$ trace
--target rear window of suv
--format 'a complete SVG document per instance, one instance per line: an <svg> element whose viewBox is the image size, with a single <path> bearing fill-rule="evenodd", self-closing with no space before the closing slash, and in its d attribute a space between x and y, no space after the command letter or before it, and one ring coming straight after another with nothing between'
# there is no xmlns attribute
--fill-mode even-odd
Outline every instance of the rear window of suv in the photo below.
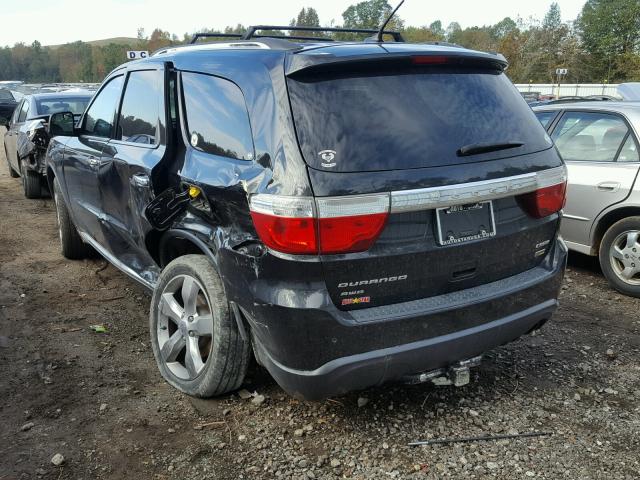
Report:
<svg viewBox="0 0 640 480"><path fill-rule="evenodd" d="M550 148L551 142L533 113L514 86L504 74L488 69L433 68L397 72L368 72L363 74L333 73L288 79L288 86L298 138L305 160L312 167L335 171L369 171L420 168L473 162L526 154ZM456 152L465 145L519 142L524 146L488 153L459 157ZM328 150L331 156L323 155Z"/></svg>

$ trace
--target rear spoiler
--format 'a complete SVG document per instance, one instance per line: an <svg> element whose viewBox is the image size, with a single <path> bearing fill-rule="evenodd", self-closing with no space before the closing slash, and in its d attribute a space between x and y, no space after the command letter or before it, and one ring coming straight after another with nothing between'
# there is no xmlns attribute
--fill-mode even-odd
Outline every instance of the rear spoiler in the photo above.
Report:
<svg viewBox="0 0 640 480"><path fill-rule="evenodd" d="M284 74L291 77L303 74L314 73L323 73L372 68L396 68L416 66L451 66L473 68L483 68L501 71L506 70L508 63L503 55L465 50L437 50L428 52L418 51L369 53L356 55L337 56L330 53L324 54L318 50L304 51L289 55Z"/></svg>

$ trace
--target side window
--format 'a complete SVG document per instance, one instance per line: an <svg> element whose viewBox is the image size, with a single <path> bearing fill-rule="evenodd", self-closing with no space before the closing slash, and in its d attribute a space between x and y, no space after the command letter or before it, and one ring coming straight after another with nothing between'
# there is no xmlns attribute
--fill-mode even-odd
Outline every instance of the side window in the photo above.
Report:
<svg viewBox="0 0 640 480"><path fill-rule="evenodd" d="M25 99L22 104L20 112L18 118L17 122L23 122L26 120L30 107L30 103L29 101Z"/></svg>
<svg viewBox="0 0 640 480"><path fill-rule="evenodd" d="M82 131L83 134L109 138L112 134L115 115L123 83L123 76L119 76L110 80L108 84L100 91L89 108L85 115Z"/></svg>
<svg viewBox="0 0 640 480"><path fill-rule="evenodd" d="M557 112L535 112L535 114L538 119L545 129L546 129L551 121L555 116Z"/></svg>
<svg viewBox="0 0 640 480"><path fill-rule="evenodd" d="M616 115L590 112L567 112L561 119L553 134L553 138L560 153L564 160L573 161L613 162L622 142L627 134L628 129L624 121Z"/></svg>
<svg viewBox="0 0 640 480"><path fill-rule="evenodd" d="M154 71L135 71L130 73L126 86L119 118L117 138L125 141L150 145L157 144L157 127L159 115L159 104L162 93L159 83L159 72Z"/></svg>
<svg viewBox="0 0 640 480"><path fill-rule="evenodd" d="M25 100L21 100L16 107L12 115L11 119L11 123L14 124L18 122L18 119L23 105Z"/></svg>
<svg viewBox="0 0 640 480"><path fill-rule="evenodd" d="M182 81L186 114L186 128L191 145L195 148L204 152L236 159L249 160L253 159L253 142L247 110L243 95L239 88L232 82L208 75L192 73L182 73Z"/></svg>
<svg viewBox="0 0 640 480"><path fill-rule="evenodd" d="M637 145L632 135L630 134L624 144L622 148L618 157L618 162L639 162L640 160Z"/></svg>

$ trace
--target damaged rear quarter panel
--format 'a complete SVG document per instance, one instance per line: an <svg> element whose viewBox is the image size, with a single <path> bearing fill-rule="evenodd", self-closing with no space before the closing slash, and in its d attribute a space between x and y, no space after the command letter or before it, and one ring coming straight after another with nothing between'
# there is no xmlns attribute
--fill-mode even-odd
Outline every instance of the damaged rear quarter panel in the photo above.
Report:
<svg viewBox="0 0 640 480"><path fill-rule="evenodd" d="M186 149L183 166L179 174L185 184L198 186L209 203L211 214L196 211L191 206L173 227L192 231L209 244L215 258L230 300L237 302L246 311L252 311L255 303L278 301L286 305L300 301L284 294L274 300L272 292L294 291L278 285L302 277L299 262L288 262L274 257L263 248L254 228L248 205L249 196L258 193L270 193L282 195L312 195L307 172L299 150L292 119L284 74L283 52L266 51L259 56L259 62L232 51L220 51L213 54L208 52L182 57L178 53L173 60L176 69L215 75L235 83L241 89L247 107L254 145L254 160L237 160L198 151L189 145L187 132L183 132ZM322 278L320 262L312 262L312 270L305 270L311 278ZM261 289L260 282L266 268L268 272L269 288ZM224 61L206 60L207 56L224 57Z"/></svg>

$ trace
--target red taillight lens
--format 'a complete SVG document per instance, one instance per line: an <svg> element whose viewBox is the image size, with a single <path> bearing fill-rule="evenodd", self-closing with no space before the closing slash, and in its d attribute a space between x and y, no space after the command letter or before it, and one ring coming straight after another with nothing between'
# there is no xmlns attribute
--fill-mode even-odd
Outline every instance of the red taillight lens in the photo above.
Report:
<svg viewBox="0 0 640 480"><path fill-rule="evenodd" d="M377 213L379 214L361 215L319 219L319 232L321 253L328 254L347 253L365 251L369 249L378 237L385 225L388 215L387 213Z"/></svg>
<svg viewBox="0 0 640 480"><path fill-rule="evenodd" d="M294 254L338 254L364 251L370 248L376 240L384 227L388 216L390 199L389 194L379 194L355 196L320 198L316 200L309 197L288 197L260 194L252 197L250 201L251 213L256 231L267 247L280 252Z"/></svg>
<svg viewBox="0 0 640 480"><path fill-rule="evenodd" d="M251 212L255 228L258 234L266 246L280 252L295 254L316 254L318 250L317 246L316 229L316 223L314 218L301 218L281 217L255 212Z"/></svg>
<svg viewBox="0 0 640 480"><path fill-rule="evenodd" d="M566 181L558 184L544 187L532 192L522 195L518 199L523 209L531 216L535 218L543 218L559 211L564 207L566 190Z"/></svg>

